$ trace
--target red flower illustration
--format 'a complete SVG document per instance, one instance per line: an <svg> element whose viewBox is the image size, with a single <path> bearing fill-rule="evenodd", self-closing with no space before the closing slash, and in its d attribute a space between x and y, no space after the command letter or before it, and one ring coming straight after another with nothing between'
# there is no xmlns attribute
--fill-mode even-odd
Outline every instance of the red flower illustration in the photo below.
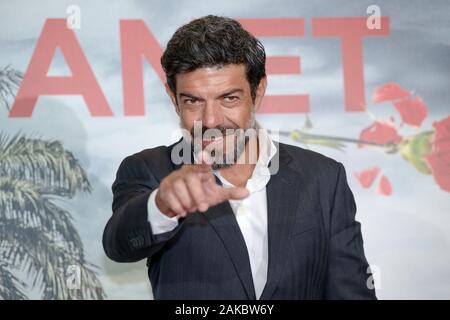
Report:
<svg viewBox="0 0 450 320"><path fill-rule="evenodd" d="M371 113L367 114L376 119L372 124L361 131L358 138L312 134L297 130L290 132L280 132L280 133L306 145L313 144L330 147L342 151L348 143L358 144L358 148L369 146L388 154L398 154L421 174L431 175L442 190L450 193L450 116L442 120L433 123L434 130L423 130L410 133L403 131L401 136L399 130L405 129L404 124L420 128L428 114L428 107L420 96L406 90L396 83L392 82L375 87L372 98L373 103L387 102L396 109L402 119L399 126L393 116L388 114L386 118L380 119ZM364 189L369 189L375 184L377 193L384 196L389 196L394 192L391 183L378 166L352 173Z"/></svg>
<svg viewBox="0 0 450 320"><path fill-rule="evenodd" d="M379 103L387 101L397 100L403 98L408 97L411 95L408 91L404 89L399 85L395 83L391 82L380 86L375 89L372 98L373 103Z"/></svg>
<svg viewBox="0 0 450 320"><path fill-rule="evenodd" d="M381 195L388 196L390 196L392 193L392 187L390 182L386 176L384 175L382 175L380 182L377 189L377 193Z"/></svg>
<svg viewBox="0 0 450 320"><path fill-rule="evenodd" d="M399 112L403 122L410 125L419 127L427 116L428 109L423 100L419 97L412 98L408 97L394 103L394 105L398 112Z"/></svg>
<svg viewBox="0 0 450 320"><path fill-rule="evenodd" d="M372 125L364 129L360 134L360 140L379 144L394 143L396 144L402 141L402 137L397 133L397 129L392 124L387 122L375 121ZM363 147L363 144L358 144L359 148Z"/></svg>
<svg viewBox="0 0 450 320"><path fill-rule="evenodd" d="M432 143L431 152L425 157L428 163L436 183L445 191L450 192L450 115L448 117L440 121L432 123L435 130L435 132L431 142Z"/></svg>
<svg viewBox="0 0 450 320"><path fill-rule="evenodd" d="M359 181L363 188L370 188L380 171L380 167L374 167L372 168L366 169L360 172L354 172L354 174L355 178Z"/></svg>

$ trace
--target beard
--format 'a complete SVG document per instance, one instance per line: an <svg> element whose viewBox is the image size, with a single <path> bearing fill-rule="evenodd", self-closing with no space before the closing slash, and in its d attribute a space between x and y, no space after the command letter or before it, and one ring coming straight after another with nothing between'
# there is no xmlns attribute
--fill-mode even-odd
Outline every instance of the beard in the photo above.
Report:
<svg viewBox="0 0 450 320"><path fill-rule="evenodd" d="M245 128L241 128L237 125L225 126L218 126L214 128L209 128L202 126L201 122L195 122L193 127L190 132L191 150L195 155L202 151L206 151L210 156L212 169L217 170L229 167L237 163L243 154L250 139L250 137L256 133L256 124L254 107L253 109L252 107L251 116ZM213 142L204 147L202 142L204 136L211 136L212 140L221 139L217 144Z"/></svg>

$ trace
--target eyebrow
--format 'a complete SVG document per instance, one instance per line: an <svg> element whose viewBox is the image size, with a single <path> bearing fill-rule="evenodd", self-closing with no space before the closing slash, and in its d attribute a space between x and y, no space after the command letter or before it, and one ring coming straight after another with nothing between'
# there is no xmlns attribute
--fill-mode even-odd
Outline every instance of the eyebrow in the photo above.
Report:
<svg viewBox="0 0 450 320"><path fill-rule="evenodd" d="M238 88L236 88L228 91L219 95L217 98L223 98L232 94L237 93L243 93L243 90ZM185 97L193 99L202 100L200 101L205 100L201 98L186 92L182 92L180 93L179 94L180 98Z"/></svg>
<svg viewBox="0 0 450 320"><path fill-rule="evenodd" d="M238 88L234 88L236 89L231 89L231 90L224 93L219 96L218 98L223 98L230 95L234 93L243 93L243 90Z"/></svg>
<svg viewBox="0 0 450 320"><path fill-rule="evenodd" d="M180 98L183 97L187 97L192 99L203 100L199 97L197 97L188 93L185 93L183 92L179 94Z"/></svg>

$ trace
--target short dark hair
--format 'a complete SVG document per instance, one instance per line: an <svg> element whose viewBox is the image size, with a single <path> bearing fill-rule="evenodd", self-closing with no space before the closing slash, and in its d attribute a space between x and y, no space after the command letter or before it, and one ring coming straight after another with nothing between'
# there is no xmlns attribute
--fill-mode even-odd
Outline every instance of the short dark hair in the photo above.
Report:
<svg viewBox="0 0 450 320"><path fill-rule="evenodd" d="M165 50L161 58L161 63L166 75L168 85L174 94L176 94L176 74L191 72L198 68L207 67L221 67L232 64L244 64L246 69L246 78L250 85L252 99L254 100L256 95L256 90L261 80L265 75L265 63L266 57L264 48L260 41L243 28L239 22L233 19L217 16L209 15L204 17L196 19L178 29L169 41Z"/></svg>

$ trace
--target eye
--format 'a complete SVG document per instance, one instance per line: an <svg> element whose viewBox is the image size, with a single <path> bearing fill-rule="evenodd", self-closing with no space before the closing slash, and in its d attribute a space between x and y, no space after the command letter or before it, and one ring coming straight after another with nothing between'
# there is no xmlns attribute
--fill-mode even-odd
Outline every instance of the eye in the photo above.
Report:
<svg viewBox="0 0 450 320"><path fill-rule="evenodd" d="M226 96L225 98L224 96L224 101L227 102L234 102L238 100L240 98L236 96Z"/></svg>
<svg viewBox="0 0 450 320"><path fill-rule="evenodd" d="M198 99L194 98L186 98L188 99L184 99L183 102L185 104L191 105L194 104L198 102Z"/></svg>

